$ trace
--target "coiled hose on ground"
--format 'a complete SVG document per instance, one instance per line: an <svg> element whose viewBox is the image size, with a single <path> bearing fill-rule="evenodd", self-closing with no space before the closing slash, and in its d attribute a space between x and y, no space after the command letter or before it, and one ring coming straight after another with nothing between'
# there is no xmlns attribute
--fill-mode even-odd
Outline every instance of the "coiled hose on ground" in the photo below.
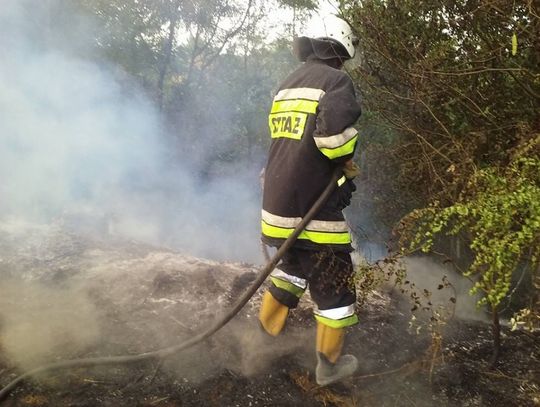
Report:
<svg viewBox="0 0 540 407"><path fill-rule="evenodd" d="M337 168L334 172L330 182L308 212L290 235L260 272L252 284L244 293L230 310L205 331L180 344L157 350L134 355L114 356L75 359L57 362L41 366L28 371L20 375L0 390L0 402L6 398L15 388L27 378L40 373L70 368L133 363L153 359L160 359L186 349L208 338L228 323L243 307L251 298L266 279L286 252L293 244L306 226L320 210L336 187L338 179L342 176L342 168Z"/></svg>

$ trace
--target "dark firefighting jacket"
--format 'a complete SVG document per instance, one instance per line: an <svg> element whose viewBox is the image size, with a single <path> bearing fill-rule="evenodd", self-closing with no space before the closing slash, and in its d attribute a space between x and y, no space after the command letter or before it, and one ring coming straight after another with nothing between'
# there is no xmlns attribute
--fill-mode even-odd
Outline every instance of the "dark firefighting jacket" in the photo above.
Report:
<svg viewBox="0 0 540 407"><path fill-rule="evenodd" d="M321 194L330 181L335 167L352 158L356 147L358 134L352 126L360 116L361 110L356 98L353 83L346 73L329 66L317 59L307 61L281 84L274 99L269 117L269 127L272 140L267 164L265 169L262 216L262 238L265 243L278 247L292 232ZM349 203L354 184L343 176L338 182L338 186L326 204L300 235L294 247L316 249L331 246L336 250L351 251L351 237L342 212Z"/></svg>

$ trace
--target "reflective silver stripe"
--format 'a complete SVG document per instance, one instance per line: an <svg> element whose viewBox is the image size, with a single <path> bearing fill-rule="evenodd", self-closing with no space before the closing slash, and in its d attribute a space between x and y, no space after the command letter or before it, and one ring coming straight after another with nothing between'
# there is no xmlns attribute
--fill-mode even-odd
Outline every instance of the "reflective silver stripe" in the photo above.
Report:
<svg viewBox="0 0 540 407"><path fill-rule="evenodd" d="M334 232L348 232L349 230L345 221L329 221L313 220L306 226L306 230L311 231Z"/></svg>
<svg viewBox="0 0 540 407"><path fill-rule="evenodd" d="M332 136L324 137L314 137L315 143L319 149L324 148L336 148L343 145L352 139L357 135L358 131L352 127L348 127L341 133Z"/></svg>
<svg viewBox="0 0 540 407"><path fill-rule="evenodd" d="M354 304L350 304L352 305L332 309L322 310L316 309L313 313L322 317L334 320L338 320L354 315L355 308Z"/></svg>
<svg viewBox="0 0 540 407"><path fill-rule="evenodd" d="M293 228L301 222L301 217L283 217L269 213L263 209L262 212L262 220L271 225L280 227L289 228Z"/></svg>
<svg viewBox="0 0 540 407"><path fill-rule="evenodd" d="M306 227L306 231L331 232L348 232L349 230L345 221L333 221L311 220ZM262 209L262 220L270 225L285 228L295 228L300 223L301 219L300 217L284 217L272 214Z"/></svg>
<svg viewBox="0 0 540 407"><path fill-rule="evenodd" d="M338 186L342 186L345 183L346 179L345 175L343 175L339 180L338 178L337 184Z"/></svg>
<svg viewBox="0 0 540 407"><path fill-rule="evenodd" d="M325 93L323 90L314 88L292 88L280 90L274 98L274 101L286 100L291 99L304 99L316 101L319 101L320 99Z"/></svg>
<svg viewBox="0 0 540 407"><path fill-rule="evenodd" d="M306 289L307 285L307 281L304 279L294 276L288 274L281 270L277 268L271 273L271 276L287 281L296 286L302 289Z"/></svg>

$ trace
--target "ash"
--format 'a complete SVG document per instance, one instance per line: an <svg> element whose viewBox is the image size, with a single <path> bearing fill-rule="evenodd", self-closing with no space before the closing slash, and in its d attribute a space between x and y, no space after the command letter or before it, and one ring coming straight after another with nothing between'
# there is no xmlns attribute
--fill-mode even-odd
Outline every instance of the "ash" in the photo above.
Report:
<svg viewBox="0 0 540 407"><path fill-rule="evenodd" d="M343 383L326 388L317 387L313 378L315 326L310 298L302 298L300 307L292 312L284 336L274 340L263 335L258 327L257 316L262 290L258 292L235 319L206 342L159 362L64 371L38 377L19 388L4 402L6 406L370 406L532 406L540 404L539 375L539 334L505 331L500 362L493 370L487 367L491 349L489 326L484 323L459 320L450 321L443 327L442 340L435 344L431 334L410 329L410 307L400 293L391 288L370 293L359 313L360 323L348 331L345 351L356 355L361 362L360 371ZM12 222L0 224L0 385L5 385L24 370L60 359L141 353L180 343L204 329L226 311L253 280L261 267L243 263L210 261L165 248L117 238L77 234L60 224L45 225Z"/></svg>

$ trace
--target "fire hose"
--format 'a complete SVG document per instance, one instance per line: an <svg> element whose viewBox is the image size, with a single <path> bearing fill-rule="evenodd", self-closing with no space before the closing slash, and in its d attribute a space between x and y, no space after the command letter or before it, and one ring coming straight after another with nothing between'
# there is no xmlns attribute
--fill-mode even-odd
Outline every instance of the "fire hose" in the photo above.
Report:
<svg viewBox="0 0 540 407"><path fill-rule="evenodd" d="M71 368L133 363L153 359L161 359L186 349L208 338L228 323L244 306L251 298L263 283L283 256L294 243L307 225L321 209L335 189L338 179L343 175L342 168L338 167L334 172L329 183L314 204L293 231L259 273L251 285L238 300L230 310L205 331L196 335L182 343L165 348L139 354L119 356L110 356L74 359L57 362L37 367L18 376L0 390L0 401L7 397L15 388L27 378L40 373Z"/></svg>

